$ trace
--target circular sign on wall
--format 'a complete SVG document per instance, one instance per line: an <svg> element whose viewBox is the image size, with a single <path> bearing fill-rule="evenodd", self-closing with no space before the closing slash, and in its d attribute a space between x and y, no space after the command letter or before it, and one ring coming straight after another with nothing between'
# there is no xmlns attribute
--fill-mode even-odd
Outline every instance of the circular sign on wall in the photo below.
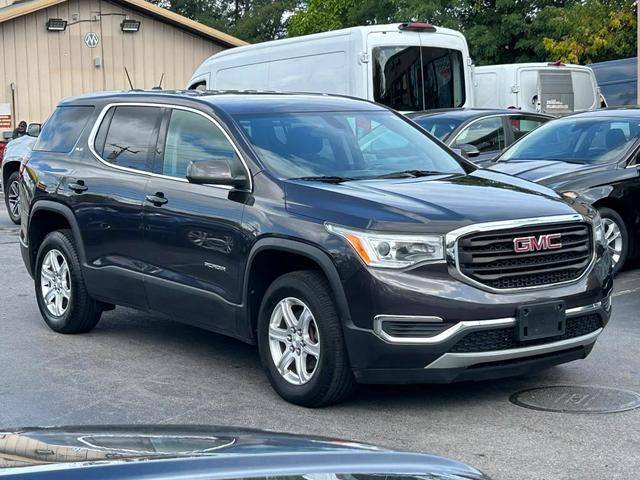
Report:
<svg viewBox="0 0 640 480"><path fill-rule="evenodd" d="M84 37L84 43L90 48L96 48L99 42L99 38L97 34L93 32L88 32Z"/></svg>

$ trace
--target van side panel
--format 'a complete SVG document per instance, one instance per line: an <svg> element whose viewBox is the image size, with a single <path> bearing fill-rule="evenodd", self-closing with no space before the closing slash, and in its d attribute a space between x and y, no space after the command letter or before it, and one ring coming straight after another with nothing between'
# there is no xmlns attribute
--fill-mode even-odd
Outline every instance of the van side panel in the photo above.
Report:
<svg viewBox="0 0 640 480"><path fill-rule="evenodd" d="M343 50L320 53L311 53L301 56L290 56L272 60L269 65L267 86L268 90L304 92L320 92L332 94L349 94L349 79L347 73L347 53ZM275 48L274 54L278 53ZM296 52L288 52L291 54Z"/></svg>
<svg viewBox="0 0 640 480"><path fill-rule="evenodd" d="M499 77L496 72L476 73L474 75L475 101L475 106L482 108L495 108L496 99L499 98Z"/></svg>
<svg viewBox="0 0 640 480"><path fill-rule="evenodd" d="M220 90L263 90L267 89L266 83L268 68L268 63L262 62L263 63L248 64L219 69L215 74L210 88Z"/></svg>

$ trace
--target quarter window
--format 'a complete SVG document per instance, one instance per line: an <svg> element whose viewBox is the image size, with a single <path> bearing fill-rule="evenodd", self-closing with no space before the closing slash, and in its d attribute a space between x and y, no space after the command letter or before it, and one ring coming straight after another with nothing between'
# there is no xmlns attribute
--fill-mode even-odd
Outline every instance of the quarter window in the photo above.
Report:
<svg viewBox="0 0 640 480"><path fill-rule="evenodd" d="M96 136L94 146L99 155L107 162L116 165L143 171L154 171L154 166L156 147L159 128L162 116L162 108L158 107L134 106L118 106L105 116Z"/></svg>
<svg viewBox="0 0 640 480"><path fill-rule="evenodd" d="M213 159L224 159L229 165L232 172L238 170L241 166L233 147L222 131L211 121L199 114L177 109L172 111L168 129L166 137L164 159L162 167L162 174L175 177L184 178L190 162L196 162Z"/></svg>
<svg viewBox="0 0 640 480"><path fill-rule="evenodd" d="M460 132L453 145L457 147L466 144L474 145L481 152L486 152L502 150L505 146L505 134L502 119L501 117L489 117L474 122Z"/></svg>
<svg viewBox="0 0 640 480"><path fill-rule="evenodd" d="M48 120L42 130L34 147L34 150L59 153L69 153L73 148L94 110L94 106L59 106L54 112Z"/></svg>

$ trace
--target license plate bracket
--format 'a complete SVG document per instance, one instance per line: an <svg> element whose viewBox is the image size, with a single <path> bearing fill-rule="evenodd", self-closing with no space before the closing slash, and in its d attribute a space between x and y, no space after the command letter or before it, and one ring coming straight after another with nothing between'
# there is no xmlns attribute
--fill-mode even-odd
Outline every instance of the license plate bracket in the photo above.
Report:
<svg viewBox="0 0 640 480"><path fill-rule="evenodd" d="M523 342L562 335L566 332L566 313L564 301L557 301L525 305L517 307L516 318L518 329L518 340Z"/></svg>

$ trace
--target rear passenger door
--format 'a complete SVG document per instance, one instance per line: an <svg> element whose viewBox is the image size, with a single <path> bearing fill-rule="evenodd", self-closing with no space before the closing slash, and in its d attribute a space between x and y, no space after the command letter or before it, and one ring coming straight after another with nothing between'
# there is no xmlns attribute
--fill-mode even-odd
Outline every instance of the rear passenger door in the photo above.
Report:
<svg viewBox="0 0 640 480"><path fill-rule="evenodd" d="M150 267L144 279L151 309L171 315L178 320L215 330L231 333L235 332L236 306L241 303L241 281L247 240L241 226L244 205L229 187L190 184L185 177L189 163L223 156L234 170L245 168L232 144L219 125L209 117L195 110L175 107L167 110L159 143L160 158L159 175L152 176L147 187L147 199L145 203L144 252L145 258Z"/></svg>
<svg viewBox="0 0 640 480"><path fill-rule="evenodd" d="M147 268L143 259L143 205L149 173L154 170L158 132L163 110L158 107L135 105L114 105L103 111L89 140L90 153L97 157L76 170L67 190L72 196L74 210L84 236L86 254L88 262L88 284L97 291L93 293L102 300L145 309L147 305L142 276Z"/></svg>

